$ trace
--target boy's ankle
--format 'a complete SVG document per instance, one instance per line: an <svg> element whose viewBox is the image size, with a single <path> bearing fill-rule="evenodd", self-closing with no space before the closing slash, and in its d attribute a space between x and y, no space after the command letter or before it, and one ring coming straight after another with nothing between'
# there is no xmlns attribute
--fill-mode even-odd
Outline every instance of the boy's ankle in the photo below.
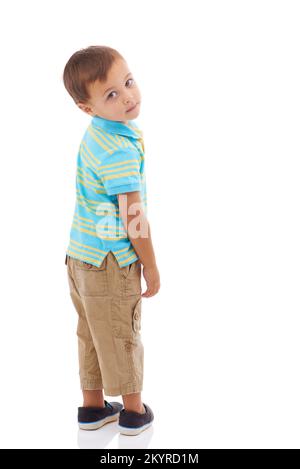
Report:
<svg viewBox="0 0 300 469"><path fill-rule="evenodd" d="M130 406L130 407L125 406L125 411L132 412L136 412L142 414L146 413L145 408L143 404L139 407L134 407Z"/></svg>
<svg viewBox="0 0 300 469"><path fill-rule="evenodd" d="M83 402L82 406L85 407L98 407L103 408L105 407L105 403L100 400L96 401L91 400L89 401L83 401Z"/></svg>

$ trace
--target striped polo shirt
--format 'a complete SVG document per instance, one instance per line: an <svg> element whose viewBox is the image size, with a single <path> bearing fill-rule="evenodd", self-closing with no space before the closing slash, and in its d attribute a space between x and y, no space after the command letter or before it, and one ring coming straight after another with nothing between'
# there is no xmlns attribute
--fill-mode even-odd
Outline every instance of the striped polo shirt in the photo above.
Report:
<svg viewBox="0 0 300 469"><path fill-rule="evenodd" d="M76 200L69 241L66 254L74 258L81 260L99 267L109 251L113 252L121 268L136 261L139 257L134 249L125 229L119 210L117 194L135 191L140 191L144 212L147 216L147 201L144 156L144 147L143 134L134 121L130 119L127 124L118 121L111 121L98 116L93 116L84 134L78 149L76 179Z"/></svg>

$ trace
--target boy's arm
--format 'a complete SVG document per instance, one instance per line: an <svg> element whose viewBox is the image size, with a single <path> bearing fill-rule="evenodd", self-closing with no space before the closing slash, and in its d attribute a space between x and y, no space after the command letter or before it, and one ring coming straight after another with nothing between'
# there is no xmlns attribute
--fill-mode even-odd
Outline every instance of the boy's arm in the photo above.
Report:
<svg viewBox="0 0 300 469"><path fill-rule="evenodd" d="M140 191L133 191L135 192L130 192L118 194L118 199L120 214L121 217L129 238L144 267L143 274L147 284L147 291L141 295L143 296L148 297L157 293L160 287L160 280L154 251L152 243L150 227L149 223L143 209L142 201L140 195Z"/></svg>
<svg viewBox="0 0 300 469"><path fill-rule="evenodd" d="M142 264L146 267L153 267L156 265L156 261L151 238L150 225L144 212L140 195L140 191L133 191L135 192L130 192L118 194L118 198L120 214L125 228L136 252L140 259Z"/></svg>

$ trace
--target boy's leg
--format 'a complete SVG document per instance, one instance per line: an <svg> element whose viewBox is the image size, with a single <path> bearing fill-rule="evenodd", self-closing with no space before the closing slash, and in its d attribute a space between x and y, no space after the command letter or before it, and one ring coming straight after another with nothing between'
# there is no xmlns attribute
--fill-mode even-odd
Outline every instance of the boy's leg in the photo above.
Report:
<svg viewBox="0 0 300 469"><path fill-rule="evenodd" d="M78 351L79 367L80 383L83 394L84 406L104 406L103 391L102 392L103 386L101 372L99 367L97 354L94 345L83 304L73 278L72 266L73 260L69 258L68 261L67 272L71 298L78 315L77 333L78 339Z"/></svg>
<svg viewBox="0 0 300 469"><path fill-rule="evenodd" d="M122 396L124 407L127 411L132 411L140 413L145 413L145 409L142 402L141 394L140 392L138 393L134 393L123 395Z"/></svg>
<svg viewBox="0 0 300 469"><path fill-rule="evenodd" d="M92 406L93 407L103 407L105 406L104 402L104 398L102 389L96 390L86 390L82 389L83 397L83 406L86 407Z"/></svg>

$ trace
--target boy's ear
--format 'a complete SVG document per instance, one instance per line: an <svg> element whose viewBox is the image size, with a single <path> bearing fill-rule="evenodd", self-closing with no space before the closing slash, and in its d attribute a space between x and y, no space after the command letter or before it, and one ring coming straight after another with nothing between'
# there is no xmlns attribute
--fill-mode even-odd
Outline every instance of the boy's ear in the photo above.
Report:
<svg viewBox="0 0 300 469"><path fill-rule="evenodd" d="M79 102L75 104L84 112L92 116L94 115L93 111L92 111L91 107L83 103Z"/></svg>

